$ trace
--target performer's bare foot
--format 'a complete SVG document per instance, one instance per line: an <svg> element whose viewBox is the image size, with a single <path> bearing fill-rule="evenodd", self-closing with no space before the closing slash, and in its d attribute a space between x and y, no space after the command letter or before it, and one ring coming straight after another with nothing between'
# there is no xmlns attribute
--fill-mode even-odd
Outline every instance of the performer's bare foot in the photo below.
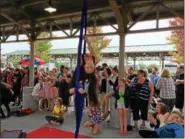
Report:
<svg viewBox="0 0 185 139"><path fill-rule="evenodd" d="M55 125L59 125L61 124L52 120L51 122L50 120L50 123Z"/></svg>

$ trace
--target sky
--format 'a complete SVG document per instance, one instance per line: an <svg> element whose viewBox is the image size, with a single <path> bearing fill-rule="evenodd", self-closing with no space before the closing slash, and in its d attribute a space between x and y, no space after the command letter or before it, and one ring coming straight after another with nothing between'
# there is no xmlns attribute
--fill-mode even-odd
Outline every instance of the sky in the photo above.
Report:
<svg viewBox="0 0 185 139"><path fill-rule="evenodd" d="M128 34L126 37L126 46L133 45L139 45L158 44L165 44L169 42L165 39L170 35L170 31L166 31L164 32L149 33L135 34ZM28 42L21 42L17 43L3 43L1 47L2 47L2 51L1 53L3 54L11 52L18 50L29 50L29 46ZM65 40L52 40L51 42L53 46L52 49L69 48L77 48L78 44L78 39L67 39ZM156 21L150 21L146 22L140 22L135 25L132 29L132 30L139 29L148 29L155 28L156 24ZM117 35L113 36L109 36L106 38L111 38L112 40L110 44L110 46L119 46L119 36ZM167 20L160 20L159 25L159 27L168 27L169 25L169 19L165 19ZM104 32L112 32L113 30L110 26L106 26L102 28ZM58 36L62 36L63 34L60 32L54 32L54 35ZM12 40L15 39L15 36L11 36L8 40ZM25 38L23 34L20 38Z"/></svg>

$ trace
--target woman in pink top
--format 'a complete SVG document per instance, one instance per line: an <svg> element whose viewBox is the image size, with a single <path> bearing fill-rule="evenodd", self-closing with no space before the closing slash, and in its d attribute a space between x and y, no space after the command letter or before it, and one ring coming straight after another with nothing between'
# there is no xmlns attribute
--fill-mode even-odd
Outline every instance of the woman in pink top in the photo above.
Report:
<svg viewBox="0 0 185 139"><path fill-rule="evenodd" d="M27 86L29 86L29 68L27 67L25 68L24 69L24 76L22 82L22 87Z"/></svg>
<svg viewBox="0 0 185 139"><path fill-rule="evenodd" d="M7 77L7 83L12 87L13 87L13 83L12 80L14 73L13 69L10 69L10 72Z"/></svg>

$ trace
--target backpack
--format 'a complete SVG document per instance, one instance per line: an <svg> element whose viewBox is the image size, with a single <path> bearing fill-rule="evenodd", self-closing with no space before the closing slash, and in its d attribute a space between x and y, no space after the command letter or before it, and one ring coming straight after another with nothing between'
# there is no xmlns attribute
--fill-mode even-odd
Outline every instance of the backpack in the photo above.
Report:
<svg viewBox="0 0 185 139"><path fill-rule="evenodd" d="M159 137L162 138L184 138L184 128L180 125L176 123L170 123L162 127L155 130Z"/></svg>
<svg viewBox="0 0 185 139"><path fill-rule="evenodd" d="M23 132L23 130L5 130L0 132L0 137L3 138L26 138L26 134L27 133Z"/></svg>

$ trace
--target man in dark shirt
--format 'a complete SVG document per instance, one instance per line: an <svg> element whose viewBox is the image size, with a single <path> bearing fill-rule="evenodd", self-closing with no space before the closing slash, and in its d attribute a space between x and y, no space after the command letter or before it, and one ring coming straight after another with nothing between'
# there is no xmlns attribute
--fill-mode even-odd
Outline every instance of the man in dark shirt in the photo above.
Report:
<svg viewBox="0 0 185 139"><path fill-rule="evenodd" d="M184 67L182 65L178 65L180 66L177 66L177 70L176 81L175 80L176 86L176 105L175 103L176 108L177 108L182 112L183 112L184 102Z"/></svg>
<svg viewBox="0 0 185 139"><path fill-rule="evenodd" d="M134 71L133 67L129 67L127 71L128 73L128 80L132 81L136 76L137 78L137 75Z"/></svg>

